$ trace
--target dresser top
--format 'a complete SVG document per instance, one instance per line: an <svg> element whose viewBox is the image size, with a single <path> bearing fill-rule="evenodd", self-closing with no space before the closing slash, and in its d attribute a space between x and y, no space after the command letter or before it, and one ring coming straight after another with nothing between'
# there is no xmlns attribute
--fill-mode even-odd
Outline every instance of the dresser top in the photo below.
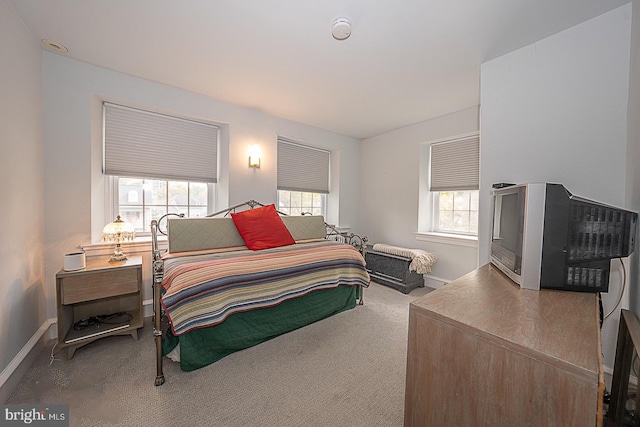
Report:
<svg viewBox="0 0 640 427"><path fill-rule="evenodd" d="M601 351L597 294L552 290L534 290L522 289L491 264L487 264L411 303L411 311L418 312L492 340L498 339L503 344L533 357L546 359L551 363L565 363L574 367L577 372L584 371L598 375Z"/></svg>

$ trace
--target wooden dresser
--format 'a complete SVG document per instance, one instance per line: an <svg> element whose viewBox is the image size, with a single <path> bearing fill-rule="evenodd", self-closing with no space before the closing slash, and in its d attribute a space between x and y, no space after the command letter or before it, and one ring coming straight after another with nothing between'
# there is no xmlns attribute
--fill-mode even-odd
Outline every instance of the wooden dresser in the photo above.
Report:
<svg viewBox="0 0 640 427"><path fill-rule="evenodd" d="M520 288L493 266L488 264L415 301L410 304L404 426L560 426L600 426L602 422L602 395L604 388L597 294L549 290L534 291Z"/></svg>

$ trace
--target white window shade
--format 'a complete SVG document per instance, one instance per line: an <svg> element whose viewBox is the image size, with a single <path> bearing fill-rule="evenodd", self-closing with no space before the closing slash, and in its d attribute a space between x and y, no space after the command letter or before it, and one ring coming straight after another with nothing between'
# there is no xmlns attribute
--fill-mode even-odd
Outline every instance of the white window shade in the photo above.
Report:
<svg viewBox="0 0 640 427"><path fill-rule="evenodd" d="M430 191L436 192L460 190L479 190L479 136L474 136L431 145Z"/></svg>
<svg viewBox="0 0 640 427"><path fill-rule="evenodd" d="M306 146L278 137L277 186L278 190L310 192L328 194L329 192L329 181L330 153L329 151Z"/></svg>
<svg viewBox="0 0 640 427"><path fill-rule="evenodd" d="M217 183L217 144L219 128L215 125L122 106L104 102L104 160L103 170L105 174L131 177L208 182Z"/></svg>

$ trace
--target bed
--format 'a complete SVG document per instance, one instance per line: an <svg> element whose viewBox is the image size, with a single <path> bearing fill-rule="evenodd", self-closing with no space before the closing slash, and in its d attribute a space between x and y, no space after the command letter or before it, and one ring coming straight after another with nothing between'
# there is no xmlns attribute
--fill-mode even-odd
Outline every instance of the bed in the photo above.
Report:
<svg viewBox="0 0 640 427"><path fill-rule="evenodd" d="M276 211L273 205L266 206L252 200L204 218L185 218L181 215L169 214L151 224L153 252L154 324L157 369L155 386L164 384L163 357L179 361L182 370L190 371L204 367L228 355L349 309L363 303L363 289L369 285L370 279L365 267L364 254L367 239L351 233L345 234L326 224L322 216L286 216ZM158 247L158 234L167 234L168 251L162 254ZM166 217L166 233L161 228L160 222Z"/></svg>

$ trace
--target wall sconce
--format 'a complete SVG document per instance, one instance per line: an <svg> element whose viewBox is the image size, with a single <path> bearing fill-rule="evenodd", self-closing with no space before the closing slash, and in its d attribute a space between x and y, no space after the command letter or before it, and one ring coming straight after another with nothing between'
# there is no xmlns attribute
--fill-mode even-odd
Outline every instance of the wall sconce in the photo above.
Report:
<svg viewBox="0 0 640 427"><path fill-rule="evenodd" d="M104 227L102 235L102 240L106 242L115 242L116 246L114 252L110 257L109 262L123 261L127 259L126 255L122 252L121 243L125 241L131 241L135 239L135 230L134 226L122 220L118 214L116 221L109 223Z"/></svg>
<svg viewBox="0 0 640 427"><path fill-rule="evenodd" d="M260 147L256 144L255 144L249 148L249 167L258 168L260 168L261 160L260 155L261 157L261 152Z"/></svg>

